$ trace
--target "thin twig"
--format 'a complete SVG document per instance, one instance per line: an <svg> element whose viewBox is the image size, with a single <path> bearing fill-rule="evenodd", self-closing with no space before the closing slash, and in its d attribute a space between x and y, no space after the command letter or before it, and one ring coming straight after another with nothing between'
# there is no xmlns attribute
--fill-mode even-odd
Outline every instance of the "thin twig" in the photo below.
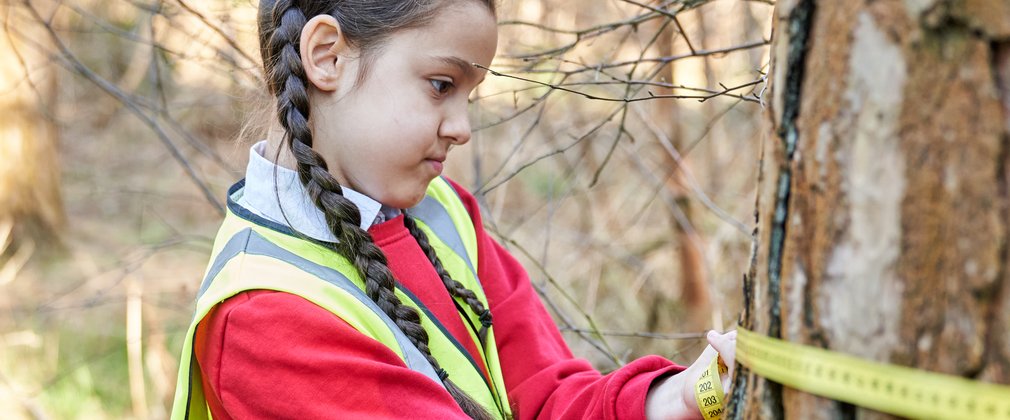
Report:
<svg viewBox="0 0 1010 420"><path fill-rule="evenodd" d="M596 185L599 179L617 147L618 143L624 134L629 134L628 138L632 138L627 131L625 124L627 120L628 109L626 105L622 111L621 121L614 140L611 145L604 159L595 172L589 184L590 189ZM663 23L652 37L641 50L639 56L640 60L645 55L646 51L654 45L664 33L666 28L669 24L669 21ZM634 89L635 87L631 85L626 85L624 91L624 96L628 97L638 93L642 88ZM639 67L636 63L627 73L627 78L631 78ZM648 93L652 96L651 92Z"/></svg>
<svg viewBox="0 0 1010 420"><path fill-rule="evenodd" d="M673 16L672 19L673 20L686 43L690 51L692 56L697 56L697 52L692 44L679 20L676 16Z"/></svg>
<svg viewBox="0 0 1010 420"><path fill-rule="evenodd" d="M77 58L67 47L55 32L49 23L45 20L28 0L22 1L36 20L45 28L54 44L59 50L63 58L72 69L118 100L136 116L157 134L157 136L173 157L182 167L187 175L201 191L209 203L217 210L220 215L224 216L224 206L216 197L209 187L196 173L194 169L168 136L157 121L146 114L135 104L130 100L128 95L112 84L92 71Z"/></svg>
<svg viewBox="0 0 1010 420"><path fill-rule="evenodd" d="M566 87L566 85L543 82L515 75L502 73L475 63L474 66L484 69L494 76L510 78L546 87L551 89L575 94L591 100L596 100L610 102L617 102L630 103L642 101L661 99L696 99L703 102L713 98L726 95L733 91L762 83L764 80L759 80L745 83L734 87L722 87L725 89L706 95L678 95L674 94L662 95L655 95L651 93L646 97L631 98L627 97L620 98L604 97L594 95ZM757 102L754 98L749 100Z"/></svg>
<svg viewBox="0 0 1010 420"><path fill-rule="evenodd" d="M544 276L547 282L567 301L576 308L590 327L592 335L599 340L599 347L595 346L611 359L614 363L620 365L620 360L603 336L598 333L599 329L594 320L589 314L585 312L574 298L568 292L546 269L532 254L516 241L509 237L503 235L499 231L491 230L492 233L496 234L499 238L518 250L530 260L533 264ZM550 299L546 293L540 292L545 299Z"/></svg>
<svg viewBox="0 0 1010 420"><path fill-rule="evenodd" d="M703 50L699 50L694 53L666 56L645 58L611 63L601 63L595 66L586 66L578 69L562 72L566 74L574 74L626 66L649 62L665 64L689 58L702 57L707 56L724 54L766 46L770 44L770 40L761 40L759 41L753 41L733 46L715 49ZM553 72L545 70L530 70L526 73L553 73Z"/></svg>
<svg viewBox="0 0 1010 420"><path fill-rule="evenodd" d="M176 0L179 5L188 12L195 16L208 27L217 34L236 52L251 64L256 64L258 61L245 52L238 44L236 40L225 32L220 26L213 23L204 15L192 7L184 0ZM259 77L259 81L262 82L262 77Z"/></svg>
<svg viewBox="0 0 1010 420"><path fill-rule="evenodd" d="M563 326L558 328L562 331L581 333L598 333L603 336L626 337L641 338L663 340L687 340L704 339L707 334L703 332L693 333L663 333L641 332L602 331L595 332L590 329L585 329L568 326Z"/></svg>
<svg viewBox="0 0 1010 420"><path fill-rule="evenodd" d="M683 157L677 150L668 137L646 117L643 116L642 119L652 132L662 146L667 152L677 165L676 167L684 176L689 188L702 204L711 211L718 217L733 227L745 236L750 237L750 230L741 222L737 220L720 207L713 202L703 190L689 169L683 163Z"/></svg>
<svg viewBox="0 0 1010 420"><path fill-rule="evenodd" d="M595 134L621 111L625 105L620 106L622 107L617 107L614 111L605 118L586 133L576 138L570 144L543 154L524 164L498 182L478 192L480 194L485 194L505 183L517 175L523 170L533 165L542 160L555 155L563 153L569 150Z"/></svg>
<svg viewBox="0 0 1010 420"><path fill-rule="evenodd" d="M512 25L523 25L535 27L557 33L564 33L574 35L576 39L569 43L546 51L517 55L503 55L503 58L511 58L523 60L531 60L561 54L570 50L585 40L605 34L627 26L634 27L644 22L663 17L662 13L650 12L633 17L627 20L600 25L585 29L574 31L569 31L558 29L549 28L543 25L539 24L521 21L503 21L498 24L503 26Z"/></svg>

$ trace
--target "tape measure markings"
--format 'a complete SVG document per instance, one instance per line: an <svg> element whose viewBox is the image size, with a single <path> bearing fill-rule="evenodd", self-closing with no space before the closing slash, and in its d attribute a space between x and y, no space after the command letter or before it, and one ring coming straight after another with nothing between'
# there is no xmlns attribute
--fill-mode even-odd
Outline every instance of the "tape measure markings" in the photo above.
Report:
<svg viewBox="0 0 1010 420"><path fill-rule="evenodd" d="M722 388L721 375L727 373L728 369L722 361L717 355L709 365L707 369L703 371L695 386L695 395L698 406L705 420L720 419L724 409L724 403L725 396Z"/></svg>
<svg viewBox="0 0 1010 420"><path fill-rule="evenodd" d="M955 418L978 417L1010 419L1010 386L985 383L955 376L923 371L917 369L869 361L827 350L779 340L739 328L737 341L736 360L757 374L784 385L809 393L900 416L920 418Z"/></svg>

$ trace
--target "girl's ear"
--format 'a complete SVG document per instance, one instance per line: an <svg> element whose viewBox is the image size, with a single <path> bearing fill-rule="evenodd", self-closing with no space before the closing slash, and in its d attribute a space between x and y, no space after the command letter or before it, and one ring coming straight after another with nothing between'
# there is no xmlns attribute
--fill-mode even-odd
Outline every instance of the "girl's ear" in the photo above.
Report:
<svg viewBox="0 0 1010 420"><path fill-rule="evenodd" d="M349 47L336 19L330 15L322 14L314 17L308 21L301 31L300 46L300 53L302 64L309 82L321 91L328 92L334 91L338 88L341 74L347 66L346 53Z"/></svg>

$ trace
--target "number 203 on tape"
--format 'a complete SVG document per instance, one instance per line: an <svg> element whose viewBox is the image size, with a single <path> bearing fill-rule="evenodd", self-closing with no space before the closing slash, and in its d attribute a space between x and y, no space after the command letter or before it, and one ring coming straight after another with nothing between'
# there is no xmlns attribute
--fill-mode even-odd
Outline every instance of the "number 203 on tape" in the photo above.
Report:
<svg viewBox="0 0 1010 420"><path fill-rule="evenodd" d="M720 375L727 373L727 367L722 363L721 359L717 356L702 374L695 386L695 396L700 410L705 420L712 420L721 418L724 409L723 405L724 395Z"/></svg>

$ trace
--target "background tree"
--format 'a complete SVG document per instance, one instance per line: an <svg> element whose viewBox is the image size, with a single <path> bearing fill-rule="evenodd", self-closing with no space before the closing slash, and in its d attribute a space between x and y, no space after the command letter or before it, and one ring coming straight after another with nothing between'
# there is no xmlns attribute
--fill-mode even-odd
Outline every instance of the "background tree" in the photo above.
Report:
<svg viewBox="0 0 1010 420"><path fill-rule="evenodd" d="M763 148L757 204L757 247L745 285L743 325L759 333L872 360L1000 383L1010 383L1010 194L1010 3L1000 0L912 1L850 1L780 0L775 7L767 138ZM884 415L788 389L743 371L737 374L735 418L878 418Z"/></svg>
<svg viewBox="0 0 1010 420"><path fill-rule="evenodd" d="M49 111L57 98L57 70L46 64L50 57L25 42L24 37L42 38L44 34L38 28L19 28L23 33L13 37L9 29L0 35L0 91L5 92L0 98L0 159L3 163L0 167L0 207L0 285L10 282L36 248L49 249L56 244L65 219L60 190L60 175L58 153L58 128ZM50 5L43 13L54 10Z"/></svg>

